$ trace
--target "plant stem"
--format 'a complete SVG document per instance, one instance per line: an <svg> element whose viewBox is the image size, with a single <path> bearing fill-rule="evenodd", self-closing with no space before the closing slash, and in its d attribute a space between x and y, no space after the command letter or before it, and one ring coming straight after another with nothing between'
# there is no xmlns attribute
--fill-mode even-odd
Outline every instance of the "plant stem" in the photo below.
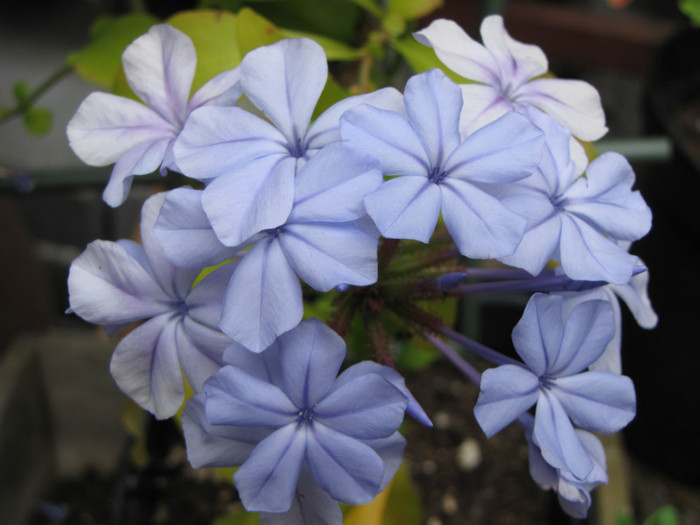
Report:
<svg viewBox="0 0 700 525"><path fill-rule="evenodd" d="M452 348L442 340L426 332L422 332L421 335L431 343L451 362L471 381L476 385L480 385L481 374Z"/></svg>
<svg viewBox="0 0 700 525"><path fill-rule="evenodd" d="M24 113L27 109L31 108L38 99L48 90L73 71L72 66L66 64L52 74L31 93L25 102L16 104L13 108L4 113L0 118L0 124Z"/></svg>
<svg viewBox="0 0 700 525"><path fill-rule="evenodd" d="M393 305L392 309L402 316L405 317L429 330L440 334L446 336L480 357L497 365L508 364L514 364L522 367L522 363L504 355L461 334L443 324L440 319L412 305L408 304L406 305Z"/></svg>

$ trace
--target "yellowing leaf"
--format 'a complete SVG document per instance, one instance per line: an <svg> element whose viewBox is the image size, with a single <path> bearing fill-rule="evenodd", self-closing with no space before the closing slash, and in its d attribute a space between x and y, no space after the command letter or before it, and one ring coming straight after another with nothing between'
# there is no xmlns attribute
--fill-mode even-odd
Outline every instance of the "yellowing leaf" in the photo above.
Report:
<svg viewBox="0 0 700 525"><path fill-rule="evenodd" d="M238 44L236 16L229 12L217 10L198 10L181 12L168 19L167 23L187 34L192 40L197 53L197 66L192 88L193 93L216 75L234 68L239 65L242 58L242 54Z"/></svg>
<svg viewBox="0 0 700 525"><path fill-rule="evenodd" d="M412 483L406 467L402 465L392 480L384 491L376 496L374 500L368 504L354 507L346 514L343 525L420 525L422 521L422 509L418 495Z"/></svg>

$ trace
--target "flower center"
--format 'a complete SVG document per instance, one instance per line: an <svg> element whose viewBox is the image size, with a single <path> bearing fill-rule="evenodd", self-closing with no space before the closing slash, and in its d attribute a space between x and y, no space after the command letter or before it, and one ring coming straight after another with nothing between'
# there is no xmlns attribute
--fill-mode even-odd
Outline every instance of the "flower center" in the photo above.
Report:
<svg viewBox="0 0 700 525"><path fill-rule="evenodd" d="M299 411L297 419L299 426L308 425L312 423L314 415L313 410L306 408Z"/></svg>
<svg viewBox="0 0 700 525"><path fill-rule="evenodd" d="M288 143L286 146L291 156L298 159L303 157L305 153L305 149L301 143L301 139L297 139L296 143L293 145Z"/></svg>
<svg viewBox="0 0 700 525"><path fill-rule="evenodd" d="M540 379L540 387L545 389L547 390L551 390L553 386L555 386L556 382L555 378L554 378L547 376L541 376Z"/></svg>
<svg viewBox="0 0 700 525"><path fill-rule="evenodd" d="M428 180L436 184L441 183L447 175L440 165L433 167L428 176Z"/></svg>
<svg viewBox="0 0 700 525"><path fill-rule="evenodd" d="M277 238L284 232L284 228L281 226L275 228L264 230L263 233L265 233L271 237L276 238Z"/></svg>

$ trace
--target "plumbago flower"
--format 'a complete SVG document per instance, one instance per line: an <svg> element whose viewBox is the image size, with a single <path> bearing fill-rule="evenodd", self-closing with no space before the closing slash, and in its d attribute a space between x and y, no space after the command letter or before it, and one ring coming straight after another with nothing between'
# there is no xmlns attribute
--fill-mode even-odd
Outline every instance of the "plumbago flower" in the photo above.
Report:
<svg viewBox="0 0 700 525"><path fill-rule="evenodd" d="M539 47L515 41L505 30L502 17L498 15L485 17L481 25L482 45L467 35L461 27L451 20L435 20L426 28L413 34L418 41L433 48L439 59L449 68L460 75L478 83L461 85L465 103L462 110L461 127L463 135L469 135L486 124L511 111L533 106L543 110L569 129L573 135L583 140L597 140L607 132L600 96L595 88L584 81L549 78L536 78L548 72L547 58Z"/></svg>
<svg viewBox="0 0 700 525"><path fill-rule="evenodd" d="M546 462L554 468L571 473L577 480L585 481L595 468L595 463L576 433L572 423L586 430L604 433L616 432L628 424L635 415L636 406L634 389L630 378L606 372L584 370L601 355L614 333L614 324L611 306L605 301L587 301L576 306L566 320L562 316L563 297L535 294L530 300L522 317L514 329L512 337L515 350L525 362L525 366L506 364L484 372L481 379L481 391L474 410L476 418L486 435L490 437L515 420L536 403L533 436Z"/></svg>
<svg viewBox="0 0 700 525"><path fill-rule="evenodd" d="M112 357L110 370L118 386L139 405L161 419L173 416L184 401L183 371L194 391L199 392L205 379L221 367L223 351L233 342L217 329L224 289L236 264L229 264L211 273L193 288L194 281L201 271L177 268L165 258L153 235L153 229L166 194L162 193L148 199L143 206L141 220L141 245L128 240L115 242L96 240L71 265L68 283L71 310L89 322L105 326L110 335L131 322L147 320L123 338L117 346Z"/></svg>
<svg viewBox="0 0 700 525"><path fill-rule="evenodd" d="M293 191L294 200L292 210L281 225L259 233L242 243L242 247L249 246L233 273L225 296L220 327L230 337L254 352L261 352L271 344L277 336L293 328L301 321L303 314L302 292L299 277L317 291L327 291L341 284L364 286L374 283L377 278L377 251L378 233L366 216L362 198L381 184L381 167L371 158L339 142L327 146L308 161L295 177ZM170 194L157 225L157 233L167 255L176 263L185 265L206 261L212 264L233 254L239 248L227 249L214 234L205 217L203 206L204 194L198 199L199 192L189 190ZM193 261L191 245L182 243L183 236L195 229L198 252Z"/></svg>
<svg viewBox="0 0 700 525"><path fill-rule="evenodd" d="M119 206L126 199L134 175L148 174L159 168L163 175L169 169L180 171L175 162L172 151L173 145L188 116L194 109L208 105L233 105L240 96L239 73L237 69L222 73L204 85L188 100L196 66L196 52L189 36L166 24L158 24L127 47L122 56L123 67L128 84L146 105L130 99L106 93L93 93L85 99L68 125L67 130L70 146L82 161L93 166L104 166L115 163L109 182L103 193L104 201L111 206Z"/></svg>
<svg viewBox="0 0 700 525"><path fill-rule="evenodd" d="M590 370L598 370L622 374L621 353L622 315L619 298L625 303L639 326L645 329L651 329L655 327L658 321L658 317L653 308L649 299L647 291L649 280L649 273L640 261L637 266L641 271L633 276L627 285L605 285L578 292L559 292L564 298L563 312L566 318L577 304L590 300L603 300L609 302L614 312L615 334L600 357L589 366ZM631 243L619 243L623 249L628 249Z"/></svg>
<svg viewBox="0 0 700 525"><path fill-rule="evenodd" d="M464 141L460 140L458 124L462 98L459 88L439 70L435 69L408 79L404 95L408 120L401 114L368 106L362 106L349 111L341 118L341 133L344 140L381 161L385 176L401 175L385 182L375 191L365 197L365 207L384 237L403 238L428 242L436 226L441 211L446 227L462 255L474 258L488 258L511 254L520 242L526 221L505 207L489 193L489 187L510 183L527 176L536 168L541 154L542 133L523 116L512 113L483 128Z"/></svg>
<svg viewBox="0 0 700 525"><path fill-rule="evenodd" d="M554 490L557 494L560 505L567 514L575 518L582 519L586 517L592 501L590 492L600 484L609 482L606 470L606 460L604 447L598 438L594 434L579 429L575 430L576 435L593 463L593 468L584 481L577 478L570 471L554 468L545 461L538 445L532 434L532 421L527 421L526 436L529 446L529 471L534 481L544 490Z"/></svg>
<svg viewBox="0 0 700 525"><path fill-rule="evenodd" d="M270 121L264 120L240 108L230 107L206 107L195 112L188 121L175 147L176 161L187 176L207 182L202 198L202 205L219 239L227 246L236 246L258 232L281 226L289 216L294 200L294 177L300 167L322 147L339 139L338 120L343 112L356 105L365 103L398 109L402 107L401 94L393 88L382 89L370 94L344 99L327 110L309 126L312 114L328 76L326 56L320 45L306 38L283 41L251 51L244 58L240 67L242 92Z"/></svg>
<svg viewBox="0 0 700 525"><path fill-rule="evenodd" d="M532 175L509 186L497 188L501 202L510 209L528 219L525 234L515 252L499 259L504 263L524 269L535 275L540 273L551 258L560 262L563 272L574 280L604 281L625 286L631 279L638 260L617 245L617 241L634 241L646 235L651 227L651 211L638 191L632 191L636 176L624 157L616 153L605 153L589 164L584 177L579 176L581 172L580 153L570 151L571 142L568 131L551 118L538 110L528 110L527 115L544 133L546 140L541 162Z"/></svg>
<svg viewBox="0 0 700 525"><path fill-rule="evenodd" d="M282 336L262 354L227 352L226 360L230 363L205 383L204 392L191 400L182 415L189 461L195 466L241 466L233 476L243 504L249 511L262 511L262 523L340 523L342 516L336 500L354 504L368 503L386 486L400 465L406 440L397 432L410 396L401 379L383 372L380 365L362 363L350 367L336 378L345 356L345 343L337 334L316 319L309 319Z"/></svg>

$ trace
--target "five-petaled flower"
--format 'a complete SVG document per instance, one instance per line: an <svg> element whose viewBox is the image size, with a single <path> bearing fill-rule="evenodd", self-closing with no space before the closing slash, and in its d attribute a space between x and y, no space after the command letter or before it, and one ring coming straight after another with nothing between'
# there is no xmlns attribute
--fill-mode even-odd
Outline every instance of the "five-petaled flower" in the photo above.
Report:
<svg viewBox="0 0 700 525"><path fill-rule="evenodd" d="M126 80L131 88L146 105L130 99L107 93L93 93L85 99L67 126L67 132L71 148L83 162L95 166L103 166L115 163L109 182L103 193L104 202L114 207L123 203L127 196L134 176L148 174L159 168L163 175L169 169L179 171L173 156L173 146L190 113L199 107L211 105L234 105L241 94L238 68L223 72L201 87L190 99L189 95L196 68L196 52L191 40L187 35L167 24L158 24L127 47L123 54L122 59Z"/></svg>
<svg viewBox="0 0 700 525"><path fill-rule="evenodd" d="M539 78L548 71L547 58L539 47L515 41L505 30L502 17L497 14L485 17L480 28L484 46L471 38L454 21L439 19L413 35L418 41L433 48L437 56L447 67L467 79L478 82L460 85L465 103L462 110L461 127L463 134L468 135L507 112L533 106L554 117L577 137L583 140L597 140L607 132L600 96L595 88L585 81L553 78Z"/></svg>
<svg viewBox="0 0 700 525"><path fill-rule="evenodd" d="M261 354L237 351L227 352L225 359L231 364L223 368L205 383L204 392L190 401L182 418L190 462L196 467L207 465L242 465L233 476L243 503L248 510L276 513L288 512L297 501L300 475L306 486L317 486L334 500L355 504L367 503L388 484L399 465L405 443L398 431L410 396L399 376L385 373L379 364L358 363L337 376L345 356L345 343L337 334L316 319L309 319L277 339L275 343Z"/></svg>

